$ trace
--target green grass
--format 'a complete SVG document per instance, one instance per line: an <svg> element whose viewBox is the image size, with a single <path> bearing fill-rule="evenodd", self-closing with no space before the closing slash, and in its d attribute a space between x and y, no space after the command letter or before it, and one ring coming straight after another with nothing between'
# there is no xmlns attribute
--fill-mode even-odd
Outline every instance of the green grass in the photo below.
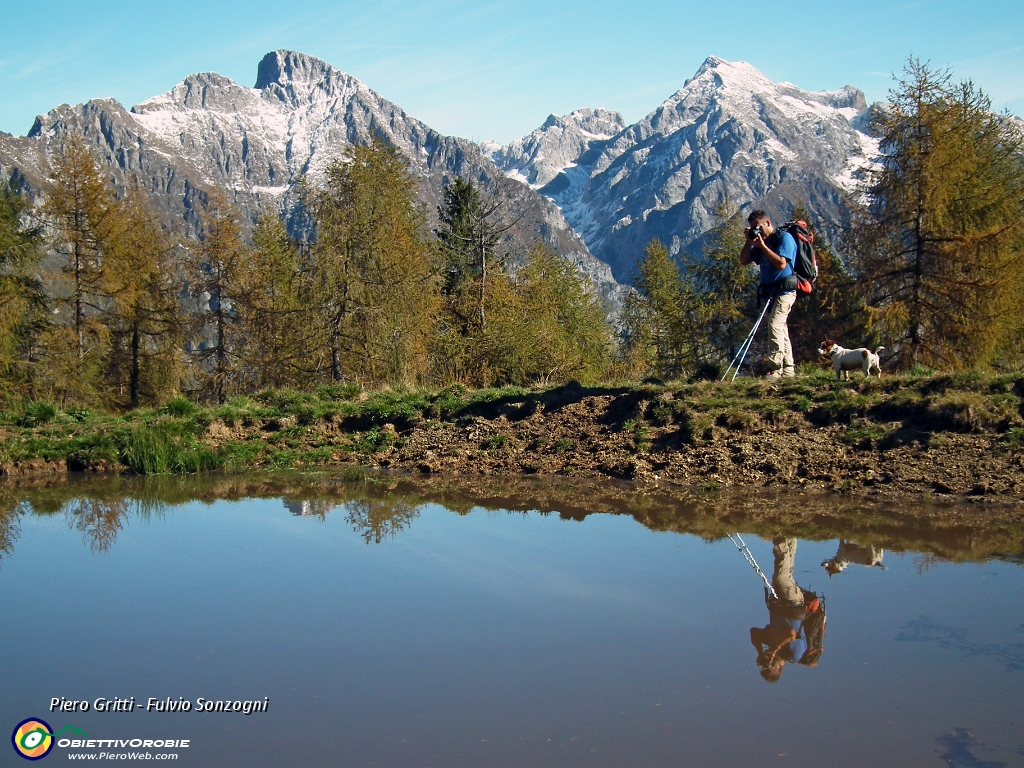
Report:
<svg viewBox="0 0 1024 768"><path fill-rule="evenodd" d="M142 474L193 472L216 468L238 471L248 467L284 467L337 461L339 455L364 456L384 451L398 442L396 431L448 423L468 427L482 420L527 418L562 397L562 388L498 387L471 391L458 384L440 389L390 389L366 392L356 384L325 384L310 392L270 389L248 396L235 396L222 405L203 405L182 396L120 415L71 404L63 410L48 401L9 402L1 415L0 463L37 458L68 461L73 467L119 463ZM594 392L622 402L618 424L638 453L649 452L669 438L694 446L713 440L724 432L754 432L771 428L808 429L837 426L840 440L861 448L884 447L895 430L919 430L936 446L944 432L992 433L1000 451L1024 451L1024 376L1017 374L990 375L974 371L937 375L911 373L845 382L813 367L800 376L775 382L747 378L723 383L708 381L594 385ZM534 439L530 449L565 453L577 447L573 439L540 437ZM498 451L507 448L509 437L496 433L482 441L481 450ZM225 434L217 421L232 430Z"/></svg>
<svg viewBox="0 0 1024 768"><path fill-rule="evenodd" d="M497 434L489 437L483 441L482 447L488 450L500 450L505 446L507 439L505 435L501 434Z"/></svg>
<svg viewBox="0 0 1024 768"><path fill-rule="evenodd" d="M187 428L183 429L180 424L166 424L139 425L132 428L125 438L121 453L121 460L124 465L140 474L192 473L220 468L222 462L221 455L197 442Z"/></svg>
<svg viewBox="0 0 1024 768"><path fill-rule="evenodd" d="M871 447L892 434L892 430L884 425L867 422L857 422L850 426L841 434L840 438L845 443L866 449Z"/></svg>

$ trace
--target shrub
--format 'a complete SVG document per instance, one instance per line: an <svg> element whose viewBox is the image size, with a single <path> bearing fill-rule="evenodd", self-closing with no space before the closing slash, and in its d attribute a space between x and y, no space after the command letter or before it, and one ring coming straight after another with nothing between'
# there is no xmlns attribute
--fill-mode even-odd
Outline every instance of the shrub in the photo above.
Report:
<svg viewBox="0 0 1024 768"><path fill-rule="evenodd" d="M38 424L48 423L52 421L56 418L58 411L57 407L53 404L45 401L35 401L26 406L22 422L24 426L34 426Z"/></svg>
<svg viewBox="0 0 1024 768"><path fill-rule="evenodd" d="M190 400L183 396L178 396L166 402L161 409L163 413L177 417L184 417L192 415L198 410L196 405Z"/></svg>
<svg viewBox="0 0 1024 768"><path fill-rule="evenodd" d="M83 407L72 407L65 411L65 415L72 421L78 423L83 423L92 418L94 414L89 408Z"/></svg>

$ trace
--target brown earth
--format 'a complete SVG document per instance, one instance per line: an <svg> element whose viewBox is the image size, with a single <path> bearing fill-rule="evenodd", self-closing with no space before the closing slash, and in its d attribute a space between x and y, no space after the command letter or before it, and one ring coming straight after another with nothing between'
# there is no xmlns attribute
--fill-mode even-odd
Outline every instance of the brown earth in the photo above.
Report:
<svg viewBox="0 0 1024 768"><path fill-rule="evenodd" d="M660 387L585 388L573 382L562 387L470 402L447 412L430 403L423 410L386 416L331 414L304 422L293 415L209 421L201 441L212 448L246 447L254 457L230 468L363 466L401 473L449 476L536 476L626 479L637 485L688 486L705 491L721 489L788 489L895 500L1021 504L1024 500L1024 454L1018 445L1024 422L1024 379L996 383L984 392L943 389L950 383L936 378L913 389L893 380L848 386L796 381L790 391L755 382L744 389L697 385L689 390ZM20 477L66 471L65 462L32 459L3 466L4 474ZM272 457L278 449L290 452L287 465ZM100 462L95 471L118 470L118 465Z"/></svg>
<svg viewBox="0 0 1024 768"><path fill-rule="evenodd" d="M496 413L455 422L428 421L398 433L395 446L368 457L372 464L393 470L479 475L526 474L621 478L636 481L729 488L799 488L892 498L957 498L1016 503L1024 501L1024 454L1004 449L999 434L921 433L899 422L891 425L895 440L885 447L849 445L847 425L814 426L800 413L786 412L766 420L715 423L701 443L690 443L686 428L673 424L659 427L640 420L654 401L642 399L635 394L601 394L589 396L581 391L540 407L525 404L498 409ZM623 427L631 418L644 425L641 432Z"/></svg>

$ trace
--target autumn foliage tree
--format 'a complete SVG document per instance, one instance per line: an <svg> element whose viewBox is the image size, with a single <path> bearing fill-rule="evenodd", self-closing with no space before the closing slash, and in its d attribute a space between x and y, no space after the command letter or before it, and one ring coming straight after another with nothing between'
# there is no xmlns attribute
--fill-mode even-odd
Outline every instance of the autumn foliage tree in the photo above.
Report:
<svg viewBox="0 0 1024 768"><path fill-rule="evenodd" d="M26 205L21 196L5 184L0 184L0 391L0 404L9 401L20 393L30 394L32 385L32 345L48 323L47 300L42 284L35 273L41 254L38 228L27 225L24 219Z"/></svg>
<svg viewBox="0 0 1024 768"><path fill-rule="evenodd" d="M873 126L881 137L882 160L867 189L868 203L855 211L848 244L852 267L864 291L870 330L878 340L886 342L904 368L920 363L931 367L956 368L995 363L1004 358L1021 336L1024 319L1019 308L1024 289L1024 228L1019 224L1024 201L1024 137L1013 121L992 112L989 98L970 82L954 83L950 75L912 58L891 94L890 104L876 113Z"/></svg>
<svg viewBox="0 0 1024 768"><path fill-rule="evenodd" d="M320 342L315 354L327 355L331 380L379 384L383 382L416 381L428 368L427 346L433 327L436 291L432 287L435 277L426 239L425 217L416 199L416 182L403 155L382 139L376 139L368 146L352 146L346 158L328 167L325 185L309 192L307 202L317 227L313 258L319 300Z"/></svg>

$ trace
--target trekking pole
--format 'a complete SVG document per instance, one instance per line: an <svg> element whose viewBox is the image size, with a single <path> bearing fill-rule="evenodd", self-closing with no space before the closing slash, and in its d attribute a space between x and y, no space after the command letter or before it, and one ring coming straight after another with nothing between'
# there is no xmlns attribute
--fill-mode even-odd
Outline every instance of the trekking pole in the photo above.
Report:
<svg viewBox="0 0 1024 768"><path fill-rule="evenodd" d="M744 339L722 377L719 381L724 381L728 376L733 367L739 358L743 350L747 345L753 331Z"/></svg>
<svg viewBox="0 0 1024 768"><path fill-rule="evenodd" d="M770 297L766 302L761 314L735 356L720 381L724 381L728 377L729 373L737 359L739 360L735 367L731 381L734 381L750 347L758 329L771 303L772 299Z"/></svg>
<svg viewBox="0 0 1024 768"><path fill-rule="evenodd" d="M735 539L733 534L728 534L729 538L734 544L746 560L753 568L762 579L767 589L771 593L772 597L778 600L778 596L770 582L760 568L749 549L743 540L739 533L735 533Z"/></svg>

